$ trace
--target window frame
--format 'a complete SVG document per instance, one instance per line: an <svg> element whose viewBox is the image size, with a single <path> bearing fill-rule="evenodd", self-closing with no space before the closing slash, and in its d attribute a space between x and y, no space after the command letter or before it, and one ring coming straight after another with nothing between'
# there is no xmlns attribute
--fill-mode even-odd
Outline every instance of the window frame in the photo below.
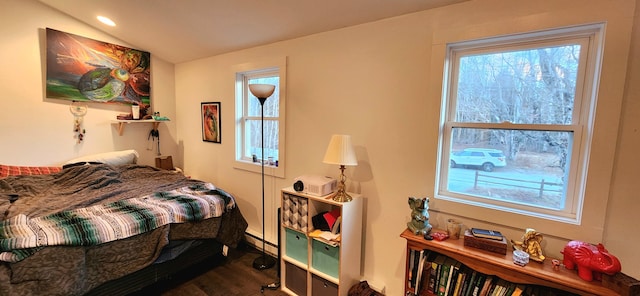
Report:
<svg viewBox="0 0 640 296"><path fill-rule="evenodd" d="M255 163L250 159L244 157L245 141L245 124L247 119L255 119L254 116L248 116L248 112L246 106L248 106L248 100L252 98L248 90L247 82L251 78L256 78L277 74L279 77L278 95L279 99L279 112L278 117L265 117L265 121L270 120L278 121L278 166L265 165L264 174L281 178L285 178L285 130L286 108L286 57L283 57L242 64L234 66L235 80L235 97L236 109L235 107L236 133L234 164L234 168L258 173L262 173L262 167L260 163Z"/></svg>
<svg viewBox="0 0 640 296"><path fill-rule="evenodd" d="M441 49L439 58L443 60L441 87L442 105L439 130L437 168L434 190L435 201L431 207L434 211L458 215L481 220L492 217L490 222L523 229L536 225L549 233L562 237L571 237L577 231L588 229L593 232L586 235L596 241L602 238L602 222L606 209L606 200L594 202L594 197L587 193L587 179L593 175L589 170L590 152L593 138L596 104L600 80L599 78L604 44L604 24L588 24L588 25L560 28L492 37L480 36L476 39L452 40L445 40L441 43L434 42L434 58L438 58L437 48ZM456 99L451 99L451 93L455 98L457 87L451 69L457 67L452 59L457 57L451 51L463 49L478 51L481 47L495 52L496 48L513 47L519 44L547 44L561 40L584 38L588 39L585 49L584 60L579 66L586 65L578 75L583 75L583 85L577 84L573 122L568 125L549 125L543 130L553 130L570 131L574 133L573 145L568 149L572 154L569 172L570 180L567 185L567 197L580 197L570 202L569 212L557 217L543 211L533 214L526 209L515 207L511 203L509 208L499 203L488 204L478 198L462 198L460 194L453 194L446 190L449 165L450 136L453 127L476 128L540 130L539 125L515 124L507 122L497 123L483 123L455 122ZM600 218L592 220L581 219L586 214L591 218L594 213Z"/></svg>

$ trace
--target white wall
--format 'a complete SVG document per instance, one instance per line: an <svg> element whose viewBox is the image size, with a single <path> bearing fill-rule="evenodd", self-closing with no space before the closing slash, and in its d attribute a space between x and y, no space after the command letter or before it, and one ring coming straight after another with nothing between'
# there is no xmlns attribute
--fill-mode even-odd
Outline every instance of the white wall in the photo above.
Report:
<svg viewBox="0 0 640 296"><path fill-rule="evenodd" d="M640 1L636 1L632 40L630 51L625 91L620 122L620 128L616 133L618 137L616 156L614 163L614 169L609 197L609 203L605 225L605 246L622 260L623 271L640 280L640 255L637 250L638 238L635 230L638 226L640 209L640 199L638 199L638 181L640 177L640 133L640 76Z"/></svg>
<svg viewBox="0 0 640 296"><path fill-rule="evenodd" d="M600 93L602 108L598 110L598 130L616 128L621 108L635 1L569 1L517 2L504 0L469 1L452 6L343 29L176 65L177 114L181 119L177 126L184 144L185 170L195 177L211 180L237 195L241 209L250 223L250 232L261 234L260 175L231 168L234 157L234 65L287 56L287 109L285 179L267 177L267 220L273 222L281 187L291 186L294 177L304 174L339 175L338 167L322 164L322 158L331 134L344 133L352 135L360 165L347 168L350 189L362 193L366 198L363 258L363 277L373 283L386 285L389 295L400 295L403 288L405 243L399 236L409 220L408 196L433 196L435 175L442 64L436 43L453 38L474 38L595 22L607 22L606 43ZM612 188L604 233L606 246L623 261L623 272L639 277L638 258L628 241L638 242L638 237L628 235L625 219L631 219L638 211L638 205L626 192ZM199 119L191 116L200 102L207 100L222 101L222 145L206 144L200 140ZM607 194L609 183L632 186L633 180L610 180L616 134L600 133L596 149L610 154L608 158L592 164L594 169L604 171L604 178L590 180L589 191ZM483 222L456 216L468 226L498 228L517 241L524 230L493 224L491 217L501 213L492 210ZM552 257L560 257L560 250L571 237L545 236L545 254ZM450 215L432 212L432 223L439 227ZM618 164L616 174L639 176L632 168ZM638 165L638 161L627 148L618 148L629 157L618 161ZM631 129L621 144L638 148ZM275 242L275 225L267 224L267 240ZM638 125L638 115L620 122L622 126ZM637 97L627 96L627 101L637 101Z"/></svg>
<svg viewBox="0 0 640 296"><path fill-rule="evenodd" d="M403 288L405 243L399 236L409 219L408 196L433 196L440 101L438 91L433 89L433 76L441 71L440 62L433 59L432 42L456 30L467 30L470 34L490 36L505 31L604 21L608 22L604 76L607 83L601 85L600 96L607 118L617 118L622 103L620 129L610 131L613 141L605 145L617 144L612 179L592 180L593 187L611 183L603 243L621 259L624 272L640 279L640 260L635 247L640 241L634 229L640 205L635 194L640 145L640 86L635 83L640 77L640 25L636 19L633 47L629 50L630 32L636 0L601 1L593 0L540 1L533 3L503 0L475 0L440 9L413 14L186 63L173 66L152 55L154 108L173 120L160 126L162 153L171 155L193 177L210 181L237 195L241 209L250 224L250 232L261 233L260 175L232 169L234 134L234 65L272 57L288 56L286 179L267 178L267 197L275 200L267 205L268 218L273 220L280 188L290 185L294 177L309 173L338 176L338 167L322 164L322 157L332 133L347 133L352 135L360 165L347 168L350 189L366 196L362 276L371 282L387 285L387 295L400 295ZM156 151L146 151L149 126L128 126L121 138L110 122L117 114L127 112L126 108L112 105L92 104L85 120L86 142L77 146L72 137L73 120L66 101L44 99L44 28L48 27L100 40L128 45L46 7L34 0L0 0L0 140L0 164L42 165L57 164L78 155L120 149L137 148L146 163L152 163ZM222 101L222 144L202 142L199 113L200 101ZM459 217L468 225L493 227L504 231L509 238L520 238L522 231ZM545 237L545 254L555 257L566 238ZM432 222L438 226L449 216L433 213ZM275 227L268 225L267 240L275 242ZM626 57L632 53L628 68Z"/></svg>
<svg viewBox="0 0 640 296"><path fill-rule="evenodd" d="M46 27L82 36L125 46L129 45L43 5L36 1L0 0L0 113L0 138L3 142L0 146L0 163L16 165L59 165L65 161L82 155L135 148L140 154L140 163L153 164L158 150L156 146L152 152L147 150L147 138L152 124L130 124L126 127L123 136L119 136L115 124L111 123L118 114L131 112L129 105L90 103L83 125L86 131L85 140L78 145L73 137L74 118L68 109L71 101L45 98L46 60L46 44L45 31ZM159 126L161 145L160 150L163 155L176 155L177 151L175 121L175 112L174 65L157 58L151 52L152 82L152 108L174 120Z"/></svg>

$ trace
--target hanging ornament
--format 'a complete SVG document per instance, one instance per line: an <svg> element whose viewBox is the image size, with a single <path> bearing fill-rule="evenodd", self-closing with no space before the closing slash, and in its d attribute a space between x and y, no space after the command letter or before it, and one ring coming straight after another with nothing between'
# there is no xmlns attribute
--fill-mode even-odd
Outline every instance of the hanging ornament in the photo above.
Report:
<svg viewBox="0 0 640 296"><path fill-rule="evenodd" d="M74 138L76 138L79 145L84 139L86 131L82 126L83 119L86 114L88 109L86 104L73 101L70 107L70 111L74 117Z"/></svg>

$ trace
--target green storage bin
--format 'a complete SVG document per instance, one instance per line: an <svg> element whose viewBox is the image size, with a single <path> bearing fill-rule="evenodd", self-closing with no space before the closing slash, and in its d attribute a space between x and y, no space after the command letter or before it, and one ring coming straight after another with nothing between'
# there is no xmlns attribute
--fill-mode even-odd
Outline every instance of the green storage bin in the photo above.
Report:
<svg viewBox="0 0 640 296"><path fill-rule="evenodd" d="M339 245L335 247L324 243L318 240L312 240L312 267L319 271L336 278L338 278L339 274L339 256L340 250Z"/></svg>
<svg viewBox="0 0 640 296"><path fill-rule="evenodd" d="M285 227L286 242L285 253L287 256L307 265L308 263L308 239L306 235L297 231Z"/></svg>

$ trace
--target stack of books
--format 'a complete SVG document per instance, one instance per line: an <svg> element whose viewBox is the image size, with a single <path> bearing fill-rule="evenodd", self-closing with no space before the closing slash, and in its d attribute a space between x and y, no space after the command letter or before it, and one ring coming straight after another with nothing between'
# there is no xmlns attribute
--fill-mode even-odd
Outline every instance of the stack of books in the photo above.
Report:
<svg viewBox="0 0 640 296"><path fill-rule="evenodd" d="M414 295L427 296L517 296L550 295L568 295L566 292L546 287L513 283L492 275L483 274L468 267L454 259L430 250L410 250L408 286L414 291Z"/></svg>

